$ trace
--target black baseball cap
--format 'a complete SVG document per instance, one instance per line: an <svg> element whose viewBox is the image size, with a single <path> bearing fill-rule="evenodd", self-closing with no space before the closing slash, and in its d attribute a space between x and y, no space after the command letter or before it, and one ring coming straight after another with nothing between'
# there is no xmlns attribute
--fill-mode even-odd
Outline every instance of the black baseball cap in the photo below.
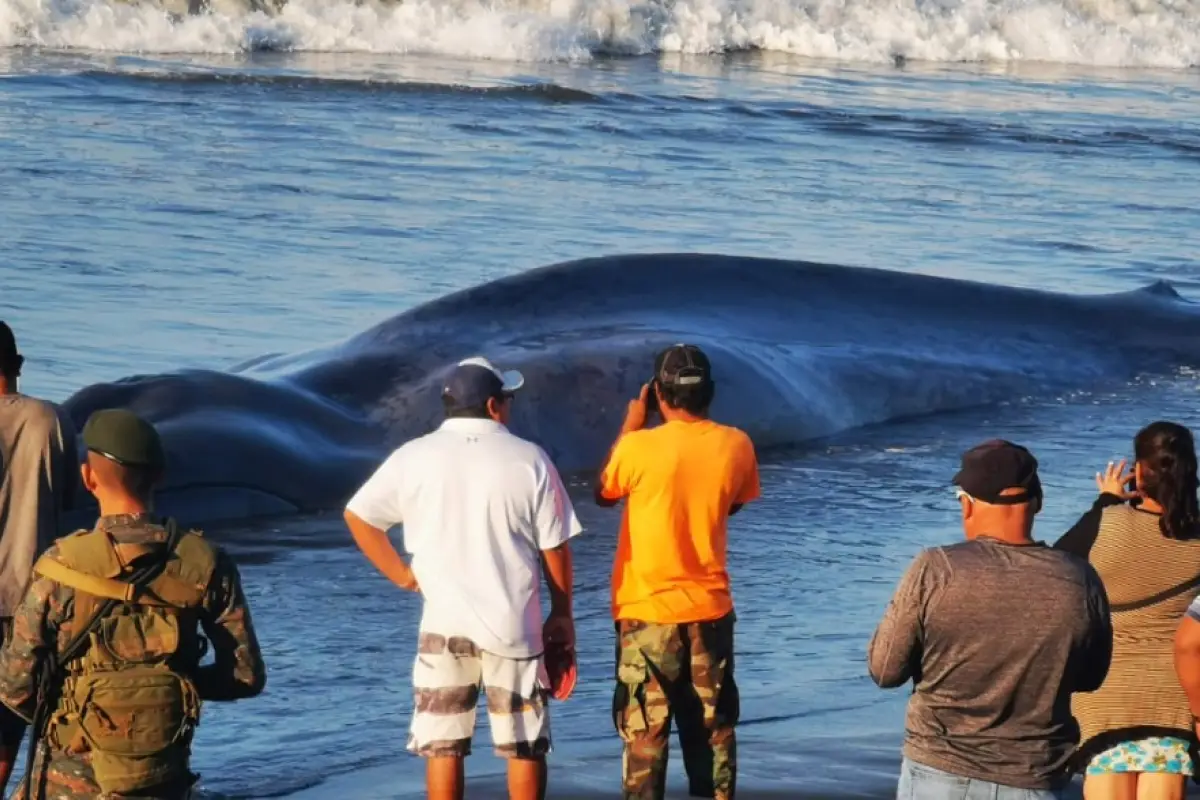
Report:
<svg viewBox="0 0 1200 800"><path fill-rule="evenodd" d="M443 388L443 396L452 400L454 405L459 408L471 408L485 405L489 399L515 393L524 385L523 375L517 370L501 371L485 358L475 357L460 361L448 375Z"/></svg>
<svg viewBox="0 0 1200 800"><path fill-rule="evenodd" d="M661 352L655 360L654 374L660 384L674 386L701 385L712 382L710 361L704 352L694 345L676 344Z"/></svg>
<svg viewBox="0 0 1200 800"><path fill-rule="evenodd" d="M18 351L13 331L7 323L0 321L0 372L18 378L25 359Z"/></svg>
<svg viewBox="0 0 1200 800"><path fill-rule="evenodd" d="M165 456L159 435L152 425L135 414L125 409L103 409L91 414L82 430L82 438L86 448L122 465L155 469L162 469L165 465Z"/></svg>
<svg viewBox="0 0 1200 800"><path fill-rule="evenodd" d="M983 443L967 451L962 457L960 469L951 481L969 495L983 502L995 505L1013 505L1025 503L1042 497L1042 489L1038 473L1038 462L1028 449L1006 440L994 439ZM1001 494L1015 489L1023 489L1022 493Z"/></svg>

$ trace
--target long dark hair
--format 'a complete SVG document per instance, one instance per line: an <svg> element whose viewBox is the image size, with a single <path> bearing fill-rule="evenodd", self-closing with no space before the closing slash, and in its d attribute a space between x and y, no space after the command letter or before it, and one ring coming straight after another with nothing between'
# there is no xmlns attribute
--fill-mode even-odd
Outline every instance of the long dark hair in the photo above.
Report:
<svg viewBox="0 0 1200 800"><path fill-rule="evenodd" d="M1192 434L1188 428L1171 422L1159 421L1146 426L1135 436L1134 447L1136 460L1142 467L1142 492L1163 507L1160 524L1163 535L1171 539L1186 540L1200 537L1200 506L1197 499L1197 491L1200 486L1197 476L1197 458Z"/></svg>

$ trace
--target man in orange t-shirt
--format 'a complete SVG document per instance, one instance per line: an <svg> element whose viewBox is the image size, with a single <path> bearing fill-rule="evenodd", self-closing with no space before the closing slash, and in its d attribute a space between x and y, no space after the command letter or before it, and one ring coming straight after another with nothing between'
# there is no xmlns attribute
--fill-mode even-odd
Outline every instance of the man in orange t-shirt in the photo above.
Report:
<svg viewBox="0 0 1200 800"><path fill-rule="evenodd" d="M608 507L626 498L613 574L612 609L618 635L614 721L624 742L623 798L663 798L671 720L676 719L692 796L733 800L736 782L735 728L740 703L734 677L734 610L726 564L728 518L761 494L754 446L745 433L707 418L714 391L710 361L698 347L680 344L667 349L656 359L653 379L630 404L620 433L594 487L597 502ZM647 411L656 408L664 421L659 427L645 429Z"/></svg>

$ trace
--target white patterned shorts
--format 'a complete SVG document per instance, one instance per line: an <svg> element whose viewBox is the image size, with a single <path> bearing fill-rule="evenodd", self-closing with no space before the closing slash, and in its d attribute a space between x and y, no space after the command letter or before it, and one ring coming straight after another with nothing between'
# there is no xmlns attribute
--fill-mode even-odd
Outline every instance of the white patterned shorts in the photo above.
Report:
<svg viewBox="0 0 1200 800"><path fill-rule="evenodd" d="M419 639L418 654L413 668L414 708L407 749L423 757L460 757L470 754L480 689L486 694L488 720L495 752L505 758L530 758L543 756L551 751L548 677L541 658L509 659L482 651L469 639L422 632Z"/></svg>
<svg viewBox="0 0 1200 800"><path fill-rule="evenodd" d="M1089 763L1086 770L1086 775L1097 775L1127 773L1160 773L1192 775L1193 765L1187 741L1171 737L1151 737L1143 739L1123 742L1096 755Z"/></svg>

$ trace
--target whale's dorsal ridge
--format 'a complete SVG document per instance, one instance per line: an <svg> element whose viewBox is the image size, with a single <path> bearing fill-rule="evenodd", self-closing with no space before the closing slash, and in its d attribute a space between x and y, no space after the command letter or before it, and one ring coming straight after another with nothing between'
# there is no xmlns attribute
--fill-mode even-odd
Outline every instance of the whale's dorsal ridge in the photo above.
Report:
<svg viewBox="0 0 1200 800"><path fill-rule="evenodd" d="M1137 291L1151 296L1177 300L1183 300L1182 295L1177 291L1172 283L1164 279L1159 279Z"/></svg>

